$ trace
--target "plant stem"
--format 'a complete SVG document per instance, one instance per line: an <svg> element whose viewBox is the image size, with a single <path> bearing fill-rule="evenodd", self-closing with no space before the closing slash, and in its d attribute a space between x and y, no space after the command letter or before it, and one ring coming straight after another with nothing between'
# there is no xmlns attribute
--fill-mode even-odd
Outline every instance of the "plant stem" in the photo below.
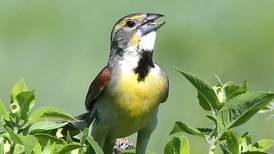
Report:
<svg viewBox="0 0 274 154"><path fill-rule="evenodd" d="M215 137L213 136L210 141L209 152L209 154L214 154L214 151L216 146Z"/></svg>
<svg viewBox="0 0 274 154"><path fill-rule="evenodd" d="M210 143L209 154L214 154L214 149L215 151L216 146L218 143L221 137L223 136L224 132L220 133L219 135L215 136L212 136L211 141L210 139ZM218 134L218 132L216 133Z"/></svg>
<svg viewBox="0 0 274 154"><path fill-rule="evenodd" d="M214 154L215 145L214 144L210 144L209 150L209 154Z"/></svg>

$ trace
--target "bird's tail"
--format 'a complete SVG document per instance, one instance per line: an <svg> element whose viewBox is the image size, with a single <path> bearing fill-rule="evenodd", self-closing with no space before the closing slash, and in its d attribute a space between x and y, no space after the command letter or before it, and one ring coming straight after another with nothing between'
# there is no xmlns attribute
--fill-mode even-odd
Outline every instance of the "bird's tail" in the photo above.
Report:
<svg viewBox="0 0 274 154"><path fill-rule="evenodd" d="M72 121L67 124L68 125L63 126L62 134L67 134L68 131L71 135L75 134L78 134L79 132L84 130L84 129L89 127L93 121L94 119L94 115L91 111L87 111L87 112L81 114L74 117L74 118L78 120L76 121Z"/></svg>

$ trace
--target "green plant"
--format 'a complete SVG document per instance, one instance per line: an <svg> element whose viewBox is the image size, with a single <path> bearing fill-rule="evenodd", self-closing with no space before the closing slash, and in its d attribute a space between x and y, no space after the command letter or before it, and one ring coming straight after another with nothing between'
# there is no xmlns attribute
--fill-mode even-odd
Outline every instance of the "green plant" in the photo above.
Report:
<svg viewBox="0 0 274 154"><path fill-rule="evenodd" d="M103 152L93 139L88 135L88 129L81 132L75 136L71 136L69 133L64 135L61 128L66 125L71 121L75 121L76 119L67 113L60 109L51 107L44 107L40 108L33 112L31 110L35 104L35 96L33 90L29 90L23 80L20 80L14 87L11 92L10 112L7 110L3 102L0 99L0 113L1 117L0 124L0 154L6 153L9 154L30 153L33 154L49 154L58 153L62 154L67 152L76 153L86 153L93 150L98 154L102 154Z"/></svg>
<svg viewBox="0 0 274 154"><path fill-rule="evenodd" d="M243 154L254 153L258 154L263 153L268 149L274 144L274 140L268 139L263 139L252 144L251 139L251 135L247 134L239 137L233 128L241 125L246 122L259 111L267 106L274 98L274 93L268 92L251 92L247 91L247 81L243 81L242 85L237 85L233 83L235 82L230 82L223 84L218 77L218 84L212 87L206 82L200 79L196 76L178 69L177 70L197 89L198 95L199 103L202 108L212 114L205 115L210 121L211 119L213 125L212 128L196 128L184 122L179 121L175 122L174 128L172 129L171 134L182 132L204 138L209 145L209 154L213 154L215 149L218 144L222 150L224 154ZM181 154L183 152L172 152L177 154ZM179 141L174 141L173 140L174 144ZM177 146L173 146L174 148Z"/></svg>
<svg viewBox="0 0 274 154"><path fill-rule="evenodd" d="M213 122L213 128L196 128L191 126L184 122L177 121L171 132L171 137L164 149L164 154L190 154L189 142L186 136L182 135L177 132L183 132L204 138L209 143L209 154L213 154L216 147L219 145L224 154L262 154L274 144L274 140L268 139L263 139L253 143L251 134L246 133L239 137L233 128L243 124L259 111L267 106L267 105L274 97L274 93L260 92L247 92L247 83L245 80L241 86L229 82L223 85L220 80L216 86L210 87L206 82L191 74L178 70L178 71L192 83L198 92L199 105L205 110L212 114L205 115ZM0 98L0 154L10 154L29 153L33 154L74 153L90 153L103 154L102 150L89 134L88 128L77 134L73 134L69 132L64 132L62 128L71 122L78 120L74 117L60 109L51 107L45 107L39 108L32 113L31 110L35 104L35 97L34 90L29 90L22 79L13 88L11 92L10 107L9 112ZM134 150L127 150L117 153L130 154L134 154ZM147 154L155 154L152 152L147 152Z"/></svg>
<svg viewBox="0 0 274 154"><path fill-rule="evenodd" d="M164 154L190 154L190 150L188 138L182 135L178 136L173 136L167 143L164 149Z"/></svg>

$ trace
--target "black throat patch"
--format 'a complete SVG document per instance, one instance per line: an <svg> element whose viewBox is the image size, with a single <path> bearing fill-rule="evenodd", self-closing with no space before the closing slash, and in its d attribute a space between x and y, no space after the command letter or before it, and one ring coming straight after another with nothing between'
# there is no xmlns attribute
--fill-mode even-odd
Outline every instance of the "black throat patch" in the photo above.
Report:
<svg viewBox="0 0 274 154"><path fill-rule="evenodd" d="M144 81L150 70L150 69L155 67L152 60L152 53L154 52L150 51L144 51L141 53L141 57L138 63L138 65L134 70L134 71L138 76L137 80L139 81L137 82Z"/></svg>

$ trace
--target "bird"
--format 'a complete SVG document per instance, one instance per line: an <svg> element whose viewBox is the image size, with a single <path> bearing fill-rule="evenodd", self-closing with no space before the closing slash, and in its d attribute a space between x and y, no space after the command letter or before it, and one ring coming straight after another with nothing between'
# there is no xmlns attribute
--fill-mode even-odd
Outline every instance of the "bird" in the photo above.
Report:
<svg viewBox="0 0 274 154"><path fill-rule="evenodd" d="M116 139L126 137L137 132L136 154L145 154L150 137L156 127L159 105L167 100L169 91L169 82L167 74L163 68L153 62L153 55L156 39L156 31L166 23L164 22L155 22L156 19L165 16L158 13L134 13L126 16L117 21L112 30L110 39L111 43L109 59L107 64L100 72L91 83L86 96L85 105L87 112L77 117L79 119L88 123L87 127L92 124L91 134L93 138L103 150L105 154L111 154L115 143Z"/></svg>

